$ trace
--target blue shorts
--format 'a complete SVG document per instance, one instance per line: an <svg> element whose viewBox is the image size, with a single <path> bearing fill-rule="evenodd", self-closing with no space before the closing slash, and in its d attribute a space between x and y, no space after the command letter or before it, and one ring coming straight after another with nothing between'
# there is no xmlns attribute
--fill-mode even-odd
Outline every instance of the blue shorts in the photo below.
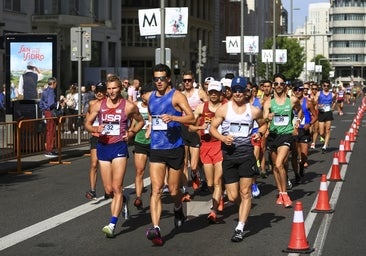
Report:
<svg viewBox="0 0 366 256"><path fill-rule="evenodd" d="M107 161L112 162L113 159L117 158L124 157L128 158L129 156L127 143L123 141L121 141L116 143L110 144L104 144L99 142L97 145L97 156L98 160L103 161Z"/></svg>

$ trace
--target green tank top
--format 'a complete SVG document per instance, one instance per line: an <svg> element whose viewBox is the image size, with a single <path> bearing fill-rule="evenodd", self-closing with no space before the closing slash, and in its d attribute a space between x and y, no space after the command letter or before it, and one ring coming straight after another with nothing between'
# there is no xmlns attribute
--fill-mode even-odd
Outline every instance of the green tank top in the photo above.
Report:
<svg viewBox="0 0 366 256"><path fill-rule="evenodd" d="M274 133L279 135L290 134L292 133L294 128L292 123L293 113L290 99L291 98L287 97L284 105L278 105L274 98L271 99L271 113L275 113L270 123L270 127L269 128L270 133Z"/></svg>
<svg viewBox="0 0 366 256"><path fill-rule="evenodd" d="M135 142L142 144L150 144L150 138L146 138L145 135L147 127L148 121L148 108L146 107L142 107L142 102L138 101L137 105L141 114L145 122L143 127L135 136Z"/></svg>

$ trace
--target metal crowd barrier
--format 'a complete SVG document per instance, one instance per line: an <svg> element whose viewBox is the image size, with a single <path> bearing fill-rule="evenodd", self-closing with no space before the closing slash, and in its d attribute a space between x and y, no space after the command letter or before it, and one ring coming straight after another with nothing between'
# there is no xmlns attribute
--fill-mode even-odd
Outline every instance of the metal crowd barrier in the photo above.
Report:
<svg viewBox="0 0 366 256"><path fill-rule="evenodd" d="M90 136L88 132L83 129L83 122L85 115L66 115L67 116L37 119L24 119L19 121L0 123L0 163L6 161L16 159L17 161L17 172L21 172L21 162L23 157L41 154L44 154L45 150L46 134L46 119L54 119L56 122L56 135L54 147L57 151L58 157L53 159L58 161L49 163L62 163L62 153L65 148L71 148L77 146L88 145Z"/></svg>

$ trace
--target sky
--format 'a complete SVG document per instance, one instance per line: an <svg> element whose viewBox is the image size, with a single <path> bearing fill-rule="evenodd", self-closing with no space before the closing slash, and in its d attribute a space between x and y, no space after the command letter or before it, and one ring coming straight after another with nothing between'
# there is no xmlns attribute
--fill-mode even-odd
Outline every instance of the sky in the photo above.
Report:
<svg viewBox="0 0 366 256"><path fill-rule="evenodd" d="M299 10L293 10L293 16L294 14L293 23L293 29L295 32L298 27L303 27L305 22L305 17L308 16L308 5L311 3L329 3L329 0L292 0L293 2L293 9L301 9ZM282 0L282 4L288 12L289 18L289 25L288 30L290 34L291 32L291 13L290 9L291 4L291 0Z"/></svg>

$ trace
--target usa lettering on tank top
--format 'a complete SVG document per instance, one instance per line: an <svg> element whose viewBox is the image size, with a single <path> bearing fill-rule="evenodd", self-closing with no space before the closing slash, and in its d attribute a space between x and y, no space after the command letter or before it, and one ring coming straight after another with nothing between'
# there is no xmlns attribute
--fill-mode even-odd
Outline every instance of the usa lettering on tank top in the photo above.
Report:
<svg viewBox="0 0 366 256"><path fill-rule="evenodd" d="M103 99L101 103L100 111L98 116L99 124L104 126L104 129L99 137L99 141L106 144L110 144L118 142L123 140L124 135L125 136L127 128L127 117L125 113L125 103L126 103L125 99L121 99L119 105L115 108L108 108L107 103L107 99Z"/></svg>

